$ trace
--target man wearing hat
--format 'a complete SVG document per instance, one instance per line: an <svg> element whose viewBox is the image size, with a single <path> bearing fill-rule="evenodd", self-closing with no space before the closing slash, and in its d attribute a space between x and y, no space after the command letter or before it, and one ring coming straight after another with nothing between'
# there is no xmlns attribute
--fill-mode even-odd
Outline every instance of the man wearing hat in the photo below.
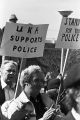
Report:
<svg viewBox="0 0 80 120"><path fill-rule="evenodd" d="M16 23L18 19L15 14L12 14L9 19L10 22Z"/></svg>
<svg viewBox="0 0 80 120"><path fill-rule="evenodd" d="M12 14L10 17L9 22L11 22L16 23L18 19L17 18L15 14ZM5 27L4 26L1 30L0 28L0 46L2 42L2 39ZM10 57L3 57L5 56L1 57L0 55L0 59L3 59L0 61L0 65L2 60L3 61L5 59L10 59Z"/></svg>
<svg viewBox="0 0 80 120"><path fill-rule="evenodd" d="M9 23L10 22L16 23L18 19L15 14L12 14L9 19ZM3 26L2 31L4 33L5 26L4 28Z"/></svg>
<svg viewBox="0 0 80 120"><path fill-rule="evenodd" d="M11 22L15 23L19 20L18 19L15 14L11 14L10 19L9 17L9 22ZM4 32L5 27L3 27L2 31Z"/></svg>
<svg viewBox="0 0 80 120"><path fill-rule="evenodd" d="M19 62L19 58L12 57L6 56L2 56L2 62L5 60L13 60L17 62ZM15 23L19 20L18 19L15 14L12 14L9 19L9 22L14 23ZM3 37L5 27L3 27L2 32L3 33L2 35ZM0 43L1 43L1 42L0 41Z"/></svg>

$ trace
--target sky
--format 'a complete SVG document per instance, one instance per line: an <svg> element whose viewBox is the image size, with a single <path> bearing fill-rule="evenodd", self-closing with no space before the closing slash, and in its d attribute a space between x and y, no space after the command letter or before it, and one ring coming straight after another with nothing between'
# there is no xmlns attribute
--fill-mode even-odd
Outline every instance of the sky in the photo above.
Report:
<svg viewBox="0 0 80 120"><path fill-rule="evenodd" d="M68 17L76 18L80 19L80 0L0 0L0 28L4 28L2 27L5 26L6 22L8 22L9 19L11 14L16 14L16 15L18 19L18 23L29 24L27 23L38 24L49 24L49 26L47 32L46 39L49 40L57 40L58 35L59 31L62 18L62 17L58 11L61 11L70 10L74 12Z"/></svg>

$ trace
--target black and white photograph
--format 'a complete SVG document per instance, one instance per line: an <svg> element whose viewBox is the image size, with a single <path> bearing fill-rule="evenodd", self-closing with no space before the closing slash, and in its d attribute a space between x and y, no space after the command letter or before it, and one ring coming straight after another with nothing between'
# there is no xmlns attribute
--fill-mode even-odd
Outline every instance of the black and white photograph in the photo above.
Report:
<svg viewBox="0 0 80 120"><path fill-rule="evenodd" d="M0 120L80 120L80 41L80 0L1 0L0 3Z"/></svg>

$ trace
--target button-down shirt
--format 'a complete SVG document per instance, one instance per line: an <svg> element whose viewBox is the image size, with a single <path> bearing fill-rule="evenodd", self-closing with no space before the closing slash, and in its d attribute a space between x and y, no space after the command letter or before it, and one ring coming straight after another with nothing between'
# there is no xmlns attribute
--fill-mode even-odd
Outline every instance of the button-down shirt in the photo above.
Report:
<svg viewBox="0 0 80 120"><path fill-rule="evenodd" d="M5 101L10 100L12 100L14 98L15 90L11 88L1 79L1 85L3 90L4 88L5 100Z"/></svg>

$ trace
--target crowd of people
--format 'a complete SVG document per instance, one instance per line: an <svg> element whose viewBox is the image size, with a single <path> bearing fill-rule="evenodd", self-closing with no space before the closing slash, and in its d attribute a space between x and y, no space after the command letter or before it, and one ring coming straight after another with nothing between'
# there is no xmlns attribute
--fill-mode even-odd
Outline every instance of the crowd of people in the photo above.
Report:
<svg viewBox="0 0 80 120"><path fill-rule="evenodd" d="M24 69L21 69L20 79L18 79L20 63L20 59L18 58L3 56L2 58L2 62L0 70L0 120L45 120L80 120L80 75L79 70L80 72L80 64L77 64L75 65L67 72L66 77L65 77L60 74L54 79L53 80L50 72L46 73L46 76L42 70L41 66L37 65L33 65L27 66L26 65ZM10 21L16 23L18 19L17 19L16 15L11 15ZM19 89L18 86L19 88L18 84L19 82L20 87ZM5 26L2 31L4 32ZM18 91L18 95L16 96L15 96L17 93ZM21 89L20 92L17 90Z"/></svg>

